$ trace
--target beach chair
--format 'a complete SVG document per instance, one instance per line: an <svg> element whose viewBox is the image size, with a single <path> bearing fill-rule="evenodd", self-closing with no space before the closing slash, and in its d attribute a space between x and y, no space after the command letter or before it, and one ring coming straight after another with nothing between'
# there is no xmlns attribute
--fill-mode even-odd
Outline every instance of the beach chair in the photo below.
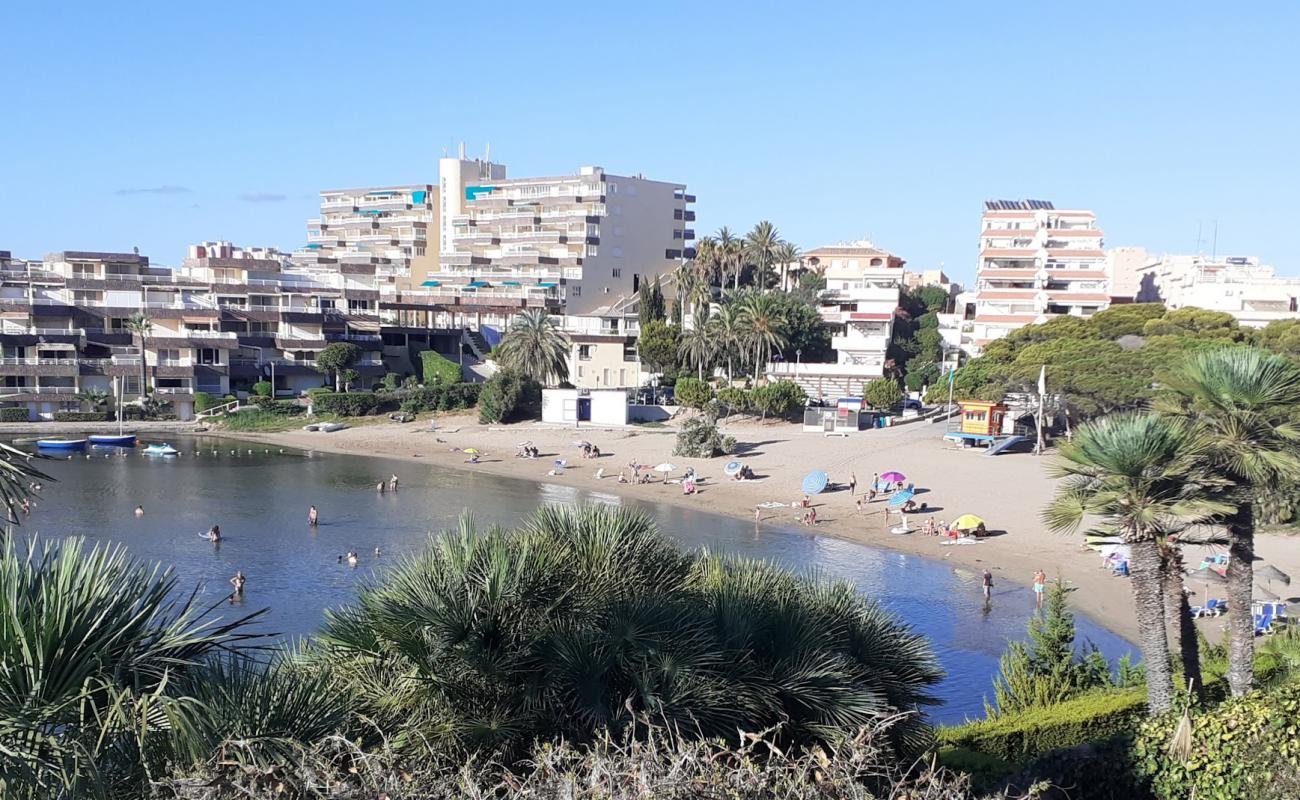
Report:
<svg viewBox="0 0 1300 800"><path fill-rule="evenodd" d="M1262 613L1255 616L1254 621L1255 631L1255 635L1263 635L1272 633L1271 627L1273 620L1272 607L1266 607Z"/></svg>
<svg viewBox="0 0 1300 800"><path fill-rule="evenodd" d="M1225 606L1225 602L1211 597L1204 606L1195 606L1190 608L1193 618L1198 618L1204 616L1218 616L1222 614Z"/></svg>

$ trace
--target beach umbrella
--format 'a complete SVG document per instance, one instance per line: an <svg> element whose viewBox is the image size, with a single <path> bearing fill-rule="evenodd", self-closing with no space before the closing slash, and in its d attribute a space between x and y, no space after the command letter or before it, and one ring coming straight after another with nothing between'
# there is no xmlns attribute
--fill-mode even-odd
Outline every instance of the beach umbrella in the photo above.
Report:
<svg viewBox="0 0 1300 800"><path fill-rule="evenodd" d="M527 440L522 442L517 443L516 447L526 447L532 444L531 440Z"/></svg>
<svg viewBox="0 0 1300 800"><path fill-rule="evenodd" d="M985 523L982 519L972 514L966 514L959 517L952 523L951 528L958 530L967 530L974 529Z"/></svg>
<svg viewBox="0 0 1300 800"><path fill-rule="evenodd" d="M1278 601L1280 596L1268 590L1257 585L1254 588L1254 592L1253 596L1258 599L1262 599L1270 601Z"/></svg>
<svg viewBox="0 0 1300 800"><path fill-rule="evenodd" d="M724 467L724 474L727 476L733 476L738 473L744 468L740 461L729 461Z"/></svg>
<svg viewBox="0 0 1300 800"><path fill-rule="evenodd" d="M479 454L482 452L475 448L466 448L461 451L467 454Z"/></svg>
<svg viewBox="0 0 1300 800"><path fill-rule="evenodd" d="M1265 565L1254 570L1254 576L1256 580L1263 580L1271 587L1272 581L1278 581L1289 586L1291 577L1279 569L1272 565Z"/></svg>
<svg viewBox="0 0 1300 800"><path fill-rule="evenodd" d="M583 440L575 441L572 443L574 447L580 448L587 447L591 446L590 442Z"/></svg>
<svg viewBox="0 0 1300 800"><path fill-rule="evenodd" d="M880 475L880 480L891 483L898 483L906 480L906 476L900 472L894 471L889 471Z"/></svg>
<svg viewBox="0 0 1300 800"><path fill-rule="evenodd" d="M802 491L806 494L818 494L825 490L829 482L829 477L827 473L823 471L812 471L803 480L801 485Z"/></svg>
<svg viewBox="0 0 1300 800"><path fill-rule="evenodd" d="M889 498L888 505L891 507L901 507L914 497L915 492L907 490L903 490L895 493Z"/></svg>
<svg viewBox="0 0 1300 800"><path fill-rule="evenodd" d="M674 471L678 468L669 462L665 462L653 467L654 471L665 473L669 473Z"/></svg>
<svg viewBox="0 0 1300 800"><path fill-rule="evenodd" d="M1193 580L1202 583L1205 589L1205 597L1207 601L1210 597L1209 585L1226 586L1228 582L1225 576L1216 571L1207 567L1203 567L1189 573L1189 577Z"/></svg>

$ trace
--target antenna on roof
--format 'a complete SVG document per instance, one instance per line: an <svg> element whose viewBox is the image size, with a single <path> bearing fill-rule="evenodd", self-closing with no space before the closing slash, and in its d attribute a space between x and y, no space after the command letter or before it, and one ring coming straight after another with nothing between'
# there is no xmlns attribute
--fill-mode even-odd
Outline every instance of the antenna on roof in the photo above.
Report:
<svg viewBox="0 0 1300 800"><path fill-rule="evenodd" d="M488 162L492 161L491 160L490 151L490 142L485 144L485 153L484 160Z"/></svg>
<svg viewBox="0 0 1300 800"><path fill-rule="evenodd" d="M465 161L465 144L462 140L459 144L458 153L460 159Z"/></svg>

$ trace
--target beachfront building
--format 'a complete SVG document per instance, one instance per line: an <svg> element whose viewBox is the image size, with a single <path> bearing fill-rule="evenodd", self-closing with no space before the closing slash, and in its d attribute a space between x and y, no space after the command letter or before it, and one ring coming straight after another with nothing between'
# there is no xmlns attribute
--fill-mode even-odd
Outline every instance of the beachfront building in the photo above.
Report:
<svg viewBox="0 0 1300 800"><path fill-rule="evenodd" d="M1123 248L1110 252L1112 269L1116 282L1131 288L1133 301L1161 303L1172 309L1192 307L1229 313L1243 326L1262 327L1273 321L1300 318L1300 278L1278 278L1273 267L1261 264L1257 257L1216 257L1201 255L1149 255L1141 248Z"/></svg>
<svg viewBox="0 0 1300 800"><path fill-rule="evenodd" d="M1025 325L1044 322L1057 315L1087 317L1109 306L1111 298L1102 232L1092 211L1056 209L1052 202L1037 200L987 201L982 215L975 292L975 312L968 335L963 335L962 348L974 356L985 344Z"/></svg>
<svg viewBox="0 0 1300 800"><path fill-rule="evenodd" d="M294 263L323 270L346 270L359 267L377 279L376 283L396 290L407 289L427 279L430 273L436 271L439 216L439 196L434 186L427 184L328 190L321 192L319 217L307 221L307 245L293 253Z"/></svg>
<svg viewBox="0 0 1300 800"><path fill-rule="evenodd" d="M887 349L892 333L903 277L904 259L876 247L868 240L815 248L803 254L802 263L825 277L826 285L820 300L820 313L831 332L831 343L837 355L834 363L806 363L798 353L785 353L782 361L768 364L768 378L795 380L811 397L860 396L864 384L884 375Z"/></svg>

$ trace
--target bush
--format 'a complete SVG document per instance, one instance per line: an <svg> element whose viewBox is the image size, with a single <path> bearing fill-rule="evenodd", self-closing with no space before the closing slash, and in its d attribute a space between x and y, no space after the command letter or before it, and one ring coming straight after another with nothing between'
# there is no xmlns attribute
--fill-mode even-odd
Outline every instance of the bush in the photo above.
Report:
<svg viewBox="0 0 1300 800"><path fill-rule="evenodd" d="M678 432L673 452L674 456L693 458L709 458L734 452L736 444L734 437L722 436L713 420L705 416L698 416L686 421Z"/></svg>
<svg viewBox="0 0 1300 800"><path fill-rule="evenodd" d="M402 376L397 373L390 372L385 375L382 384L384 389L391 391L398 389L401 384Z"/></svg>
<svg viewBox="0 0 1300 800"><path fill-rule="evenodd" d="M270 397L273 392L273 385L268 381L262 380L253 384L252 389L253 393L258 396L263 396Z"/></svg>
<svg viewBox="0 0 1300 800"><path fill-rule="evenodd" d="M435 351L429 350L421 352L422 381L427 385L446 384L453 384L462 382L462 371L460 365L449 360Z"/></svg>
<svg viewBox="0 0 1300 800"><path fill-rule="evenodd" d="M199 391L193 393L193 407L195 412L200 412L205 411L214 406L219 404L219 401L210 393Z"/></svg>
<svg viewBox="0 0 1300 800"><path fill-rule="evenodd" d="M541 388L536 382L511 370L501 369L484 384L478 396L479 418L480 423L485 424L509 421L527 412L529 408L535 406L540 402Z"/></svg>
<svg viewBox="0 0 1300 800"><path fill-rule="evenodd" d="M716 394L717 401L729 414L736 413L744 413L752 408L749 393L744 389L736 387L727 387L718 390Z"/></svg>
<svg viewBox="0 0 1300 800"><path fill-rule="evenodd" d="M331 387L316 387L306 390L306 393L309 398L314 399L322 395L329 394L334 394L334 389Z"/></svg>
<svg viewBox="0 0 1300 800"><path fill-rule="evenodd" d="M57 422L103 422L108 420L108 415L105 411L91 412L72 412L64 411L53 413L53 420Z"/></svg>
<svg viewBox="0 0 1300 800"><path fill-rule="evenodd" d="M1132 733L1147 710L1145 687L1139 689L1100 691L1082 695L1059 704L1033 709L1023 713L1003 715L993 720L984 720L939 730L938 737L943 747L971 750L1013 764L1026 763L1054 751L1089 742L1097 742Z"/></svg>
<svg viewBox="0 0 1300 800"><path fill-rule="evenodd" d="M278 416L297 416L305 413L306 408L297 402L288 400L282 401L263 396L258 396L250 399L250 403L255 406L261 411Z"/></svg>
<svg viewBox="0 0 1300 800"><path fill-rule="evenodd" d="M804 392L798 385L791 381L779 381L775 383L753 389L749 394L749 400L754 408L760 412L764 418L769 414L779 417L784 417L796 409L801 408L806 401L806 396Z"/></svg>
<svg viewBox="0 0 1300 800"><path fill-rule="evenodd" d="M1273 692L1229 699L1215 708L1193 711L1190 741L1181 752L1169 752L1179 717L1170 714L1142 723L1132 749L1135 772L1149 783L1154 795L1162 800L1193 797L1203 800L1233 800L1240 797L1255 800L1289 800L1300 795L1300 686L1293 683Z"/></svg>
<svg viewBox="0 0 1300 800"><path fill-rule="evenodd" d="M376 413L380 406L379 398L370 393L347 392L343 393L320 393L312 395L314 411L319 414L331 414L339 416L366 416Z"/></svg>
<svg viewBox="0 0 1300 800"><path fill-rule="evenodd" d="M887 378L880 378L867 383L864 389L864 401L870 408L883 411L888 410L899 404L902 399L902 391L895 381Z"/></svg>
<svg viewBox="0 0 1300 800"><path fill-rule="evenodd" d="M697 409L703 409L713 397L713 391L707 383L694 378L682 378L677 381L675 388L675 395L677 404Z"/></svg>
<svg viewBox="0 0 1300 800"><path fill-rule="evenodd" d="M0 422L26 422L30 421L30 411L25 407L10 407L0 409Z"/></svg>
<svg viewBox="0 0 1300 800"><path fill-rule="evenodd" d="M456 383L452 384L428 386L408 391L400 407L404 412L415 413L430 411L451 411L467 409L477 405L481 388L478 384L466 383Z"/></svg>

